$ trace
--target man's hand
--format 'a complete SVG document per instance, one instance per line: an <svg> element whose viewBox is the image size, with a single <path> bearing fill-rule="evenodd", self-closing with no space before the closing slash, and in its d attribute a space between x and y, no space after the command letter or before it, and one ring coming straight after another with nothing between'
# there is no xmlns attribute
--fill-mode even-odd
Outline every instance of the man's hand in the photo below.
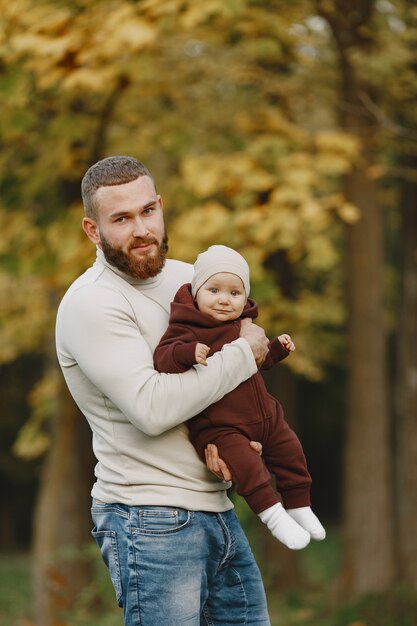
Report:
<svg viewBox="0 0 417 626"><path fill-rule="evenodd" d="M205 450L206 464L209 470L213 473L220 479L224 481L232 481L232 474L224 461L220 458L219 458L217 446L214 444L208 444ZM262 445L260 442L250 441L249 446L260 455L262 454Z"/></svg>
<svg viewBox="0 0 417 626"><path fill-rule="evenodd" d="M251 318L246 318L241 321L240 336L248 341L253 353L257 365L260 367L264 361L268 352L269 341L263 329L255 324L253 324Z"/></svg>
<svg viewBox="0 0 417 626"><path fill-rule="evenodd" d="M210 347L206 345L201 343L197 343L195 351L195 359L196 363L201 364L205 366L207 365L207 361L206 358L210 350Z"/></svg>

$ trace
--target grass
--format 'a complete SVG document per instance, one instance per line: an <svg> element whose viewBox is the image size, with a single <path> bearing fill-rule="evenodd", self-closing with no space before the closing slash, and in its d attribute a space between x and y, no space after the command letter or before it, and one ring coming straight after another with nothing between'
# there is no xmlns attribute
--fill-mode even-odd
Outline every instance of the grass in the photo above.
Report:
<svg viewBox="0 0 417 626"><path fill-rule="evenodd" d="M336 603L335 584L339 566L339 544L337 532L329 532L325 542L313 543L299 554L304 583L302 587L285 591L269 587L268 594L272 626L417 626L417 594L398 587L381 596L370 596L358 602L341 606ZM31 576L30 559L26 554L2 554L0 558L0 626L34 626L31 616L32 610ZM97 558L96 563L97 567L93 585L85 591L71 610L71 614L63 615L59 622L60 626L123 626L122 611L116 606L113 589L101 560ZM93 545L95 558L98 552Z"/></svg>
<svg viewBox="0 0 417 626"><path fill-rule="evenodd" d="M338 535L330 530L324 542L312 542L300 555L302 569L306 583L302 589L292 590L281 594L269 592L269 602L272 626L417 626L417 592L398 586L394 587L382 595L370 595L358 601L341 604L337 583L340 562L340 548Z"/></svg>
<svg viewBox="0 0 417 626"><path fill-rule="evenodd" d="M340 547L338 533L328 530L326 540L322 542L311 542L307 548L299 553L300 569L303 585L282 591L278 588L267 587L267 592L272 626L327 626L323 620L323 613L328 610L332 610L335 603L335 584L339 567Z"/></svg>
<svg viewBox="0 0 417 626"><path fill-rule="evenodd" d="M26 626L25 617L29 615L32 603L30 561L29 557L25 554L3 554L0 558L0 626Z"/></svg>

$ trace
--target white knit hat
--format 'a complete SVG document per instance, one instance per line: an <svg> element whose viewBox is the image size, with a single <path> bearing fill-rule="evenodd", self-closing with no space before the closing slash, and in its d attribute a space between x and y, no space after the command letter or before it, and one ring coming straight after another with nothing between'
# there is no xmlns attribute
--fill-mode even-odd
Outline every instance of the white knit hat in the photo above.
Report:
<svg viewBox="0 0 417 626"><path fill-rule="evenodd" d="M249 274L250 275L249 267L244 257L231 248L221 245L213 245L208 248L208 250L198 255L196 262L194 264L194 273L191 285L191 292L194 299L197 292L204 283L213 275L219 273L231 273L236 275L242 280L247 298L249 296L250 286Z"/></svg>

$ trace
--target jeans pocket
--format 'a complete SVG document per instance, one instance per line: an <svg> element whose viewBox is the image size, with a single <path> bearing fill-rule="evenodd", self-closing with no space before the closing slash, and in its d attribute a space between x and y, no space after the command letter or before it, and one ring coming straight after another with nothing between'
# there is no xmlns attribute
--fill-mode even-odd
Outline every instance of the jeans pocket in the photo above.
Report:
<svg viewBox="0 0 417 626"><path fill-rule="evenodd" d="M139 512L139 527L134 529L134 533L149 534L169 534L177 532L189 525L191 520L191 515L190 511L182 509L166 508L157 508L153 507L150 509L141 509Z"/></svg>
<svg viewBox="0 0 417 626"><path fill-rule="evenodd" d="M117 604L121 607L122 605L122 588L120 564L117 540L117 533L114 531L98 531L96 527L94 527L91 533L98 545L105 563L109 571L115 592Z"/></svg>

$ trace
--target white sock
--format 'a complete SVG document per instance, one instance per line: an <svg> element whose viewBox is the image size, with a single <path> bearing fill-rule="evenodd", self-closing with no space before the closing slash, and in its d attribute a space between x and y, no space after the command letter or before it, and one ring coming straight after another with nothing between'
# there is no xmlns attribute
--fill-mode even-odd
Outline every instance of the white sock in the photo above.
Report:
<svg viewBox="0 0 417 626"><path fill-rule="evenodd" d="M287 509L287 514L298 523L303 528L309 533L312 538L319 541L324 539L326 535L326 532L319 520L310 507L299 507L301 508Z"/></svg>
<svg viewBox="0 0 417 626"><path fill-rule="evenodd" d="M287 514L281 503L277 503L259 514L260 519L265 523L275 538L276 538L289 548L294 550L298 550L307 546L310 540L310 534L305 530Z"/></svg>

